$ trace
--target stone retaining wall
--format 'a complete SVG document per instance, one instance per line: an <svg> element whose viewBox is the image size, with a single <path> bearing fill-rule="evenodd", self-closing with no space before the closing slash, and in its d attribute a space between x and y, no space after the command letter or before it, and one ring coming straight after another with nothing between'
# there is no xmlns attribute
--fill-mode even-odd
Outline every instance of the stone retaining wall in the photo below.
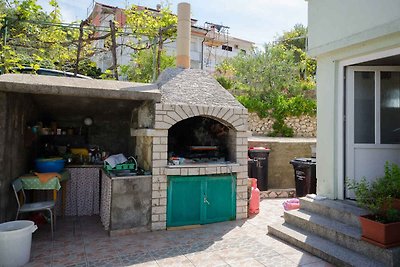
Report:
<svg viewBox="0 0 400 267"><path fill-rule="evenodd" d="M317 125L316 121L316 117L308 116L302 116L300 117L289 117L285 119L286 125L290 127L294 130L294 137L316 137L316 129ZM261 118L255 113L249 113L249 122L248 120L249 129L253 134L262 135L269 135L273 131L272 126L274 122L273 118Z"/></svg>

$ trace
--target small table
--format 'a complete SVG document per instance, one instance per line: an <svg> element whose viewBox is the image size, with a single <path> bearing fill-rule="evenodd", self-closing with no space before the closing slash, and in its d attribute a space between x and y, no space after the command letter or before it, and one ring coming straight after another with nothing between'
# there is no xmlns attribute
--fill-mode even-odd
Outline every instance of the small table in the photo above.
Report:
<svg viewBox="0 0 400 267"><path fill-rule="evenodd" d="M31 173L29 174L25 174L19 177L22 183L24 190L53 190L53 198L56 203L57 199L57 191L62 190L62 215L64 215L65 204L66 196L66 181L70 179L70 174L68 170L64 170L58 173L62 176L60 179L56 176L45 183L42 183L37 176Z"/></svg>

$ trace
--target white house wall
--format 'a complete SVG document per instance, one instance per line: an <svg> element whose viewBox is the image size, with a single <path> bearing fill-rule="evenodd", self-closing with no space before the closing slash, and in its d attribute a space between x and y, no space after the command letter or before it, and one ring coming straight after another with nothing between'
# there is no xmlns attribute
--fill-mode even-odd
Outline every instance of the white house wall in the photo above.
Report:
<svg viewBox="0 0 400 267"><path fill-rule="evenodd" d="M343 199L344 163L344 151L343 147L344 143L343 126L344 87L343 72L344 66L360 63L382 57L396 54L400 54L400 33L393 35L384 37L368 41L361 44L343 48L332 53L325 54L318 57L317 74L317 154L318 161L317 168L317 193L332 198Z"/></svg>
<svg viewBox="0 0 400 267"><path fill-rule="evenodd" d="M344 95L345 89L344 72L345 66L356 64L376 59L400 54L400 1L394 0L377 1L373 0L354 0L342 1L320 0L308 0L308 47L310 55L317 58L317 158L317 193L335 199L335 198L344 199L344 193L345 144L344 137Z"/></svg>
<svg viewBox="0 0 400 267"><path fill-rule="evenodd" d="M386 32L387 33L398 31L400 23L399 11L400 9L400 1L396 0L386 0L382 1L370 0L351 0L343 1L321 0L308 0L308 27L309 37L308 44L310 52L315 56L322 52L326 52L330 49L347 46L357 41L362 41L370 39L374 35L381 35Z"/></svg>

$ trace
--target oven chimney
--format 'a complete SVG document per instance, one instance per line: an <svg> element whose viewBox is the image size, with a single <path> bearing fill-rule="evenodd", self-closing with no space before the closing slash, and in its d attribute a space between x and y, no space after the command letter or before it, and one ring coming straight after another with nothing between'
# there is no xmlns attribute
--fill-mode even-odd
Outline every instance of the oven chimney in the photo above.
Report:
<svg viewBox="0 0 400 267"><path fill-rule="evenodd" d="M183 2L178 4L178 13L177 11L178 16L177 37L177 46L176 65L178 68L182 68L189 69L190 67L190 50L191 28L190 7L190 3Z"/></svg>

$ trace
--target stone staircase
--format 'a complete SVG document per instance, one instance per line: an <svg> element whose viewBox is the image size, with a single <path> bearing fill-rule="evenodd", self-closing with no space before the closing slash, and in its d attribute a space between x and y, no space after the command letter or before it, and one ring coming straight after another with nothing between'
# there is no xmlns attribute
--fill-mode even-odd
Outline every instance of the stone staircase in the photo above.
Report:
<svg viewBox="0 0 400 267"><path fill-rule="evenodd" d="M284 216L285 222L283 223L268 226L268 233L311 253L337 266L361 266L365 267L370 266L400 266L400 247L388 249L383 249L361 240L361 230L358 217L360 215L366 214L366 212L348 201L332 200L322 200L318 201L307 198L300 198L300 210L285 211Z"/></svg>

